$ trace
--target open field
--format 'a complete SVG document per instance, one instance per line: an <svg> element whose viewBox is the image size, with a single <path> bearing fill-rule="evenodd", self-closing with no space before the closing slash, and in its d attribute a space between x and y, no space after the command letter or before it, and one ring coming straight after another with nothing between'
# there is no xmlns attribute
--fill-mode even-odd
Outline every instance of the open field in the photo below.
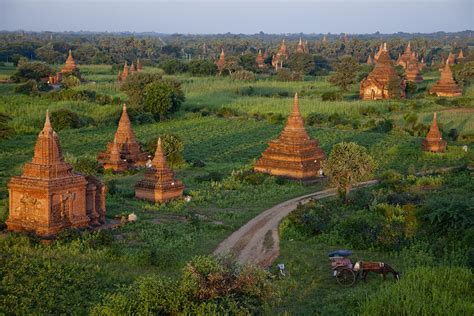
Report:
<svg viewBox="0 0 474 316"><path fill-rule="evenodd" d="M154 205L134 199L133 184L142 177L143 171L117 175L107 173L98 175L110 186L107 198L107 218L110 223L119 224L120 217L135 212L139 221L108 230L80 235L73 232L63 234L56 242L46 245L27 235L0 233L1 286L9 295L0 294L0 312L38 313L87 313L107 295L143 276L161 275L176 278L185 265L193 256L211 254L220 242L264 210L292 198L327 188L326 181L309 184L281 180L265 175L253 182L236 178L232 171L248 168L258 158L270 140L278 136L291 108L294 92L299 92L302 116L314 113L330 115L336 113L348 119L360 121L360 127L354 128L347 124L307 127L310 136L318 139L327 155L334 145L342 141L352 141L366 147L377 163L375 177L379 177L390 169L404 175L451 167L465 167L473 158L461 148L470 141L459 142L445 136L449 146L446 154L423 153L420 148L423 137L413 136L404 131L403 118L407 113L417 113L419 122L430 125L433 111L438 111L438 121L445 135L454 128L462 135L474 135L474 107L456 108L436 104L433 97L403 100L368 102L357 101L357 86L344 95L344 101L322 102L321 93L334 90L325 76L302 82L279 82L264 77L254 82L235 81L228 78L179 76L186 98L181 109L166 121L132 125L138 140L144 144L164 134L175 134L183 140L185 165L176 171L177 177L185 183L185 193L192 196L191 202L177 201L164 205ZM0 141L0 225L4 223L8 215L7 183L10 177L21 173L21 166L32 158L36 136L42 127L46 110L70 109L87 123L84 127L58 131L65 156L94 157L112 140L121 109L119 104L102 105L84 101L54 101L45 96L31 96L15 93L16 84L0 84L0 112L11 116L10 125L17 133L9 139ZM273 304L273 312L340 314L347 308L359 308L362 300L382 287L381 281L373 275L370 281L342 292L331 276L325 253L340 247L350 246L339 240L330 240L314 236L307 236L301 239L282 239L281 255L276 261L287 263L292 277L275 282L284 295L283 299ZM93 91L127 100L126 94L119 90L112 67L104 65L80 65L82 74L89 82L73 89ZM388 261L402 271L412 268L398 252L367 247L357 251L357 257ZM396 128L388 132L376 131L363 125L371 120L379 121L385 118L393 119ZM0 67L0 79L10 76L15 69L10 65ZM462 184L472 174L464 173L446 186L450 189L456 188L455 180ZM274 121L254 114L269 114L282 114L282 119ZM474 86L466 87L465 95L473 98ZM368 107L376 108L377 114L363 114ZM466 195L470 187L466 184L458 196ZM222 108L232 109L231 115L221 115ZM145 72L161 72L156 68L146 68ZM74 293L56 297L49 293ZM378 189L364 189L377 196ZM219 175L219 179L209 180L210 174ZM68 280L68 289L64 288L63 278ZM194 166L195 161L202 162L201 166ZM436 77L427 76L431 83Z"/></svg>

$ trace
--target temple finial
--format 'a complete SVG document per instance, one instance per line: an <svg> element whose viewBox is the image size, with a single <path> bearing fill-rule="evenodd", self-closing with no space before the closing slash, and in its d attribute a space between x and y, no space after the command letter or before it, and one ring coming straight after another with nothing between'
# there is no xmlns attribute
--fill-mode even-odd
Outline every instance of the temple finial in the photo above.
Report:
<svg viewBox="0 0 474 316"><path fill-rule="evenodd" d="M299 94L295 93L293 107L293 113L300 113L300 111L298 95Z"/></svg>
<svg viewBox="0 0 474 316"><path fill-rule="evenodd" d="M50 129L52 128L49 115L49 111L47 108L46 113L44 127L44 129Z"/></svg>

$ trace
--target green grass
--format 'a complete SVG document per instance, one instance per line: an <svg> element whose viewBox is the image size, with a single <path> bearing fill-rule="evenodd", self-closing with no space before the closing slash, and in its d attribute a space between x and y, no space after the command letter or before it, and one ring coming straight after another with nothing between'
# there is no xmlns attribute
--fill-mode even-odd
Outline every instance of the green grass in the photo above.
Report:
<svg viewBox="0 0 474 316"><path fill-rule="evenodd" d="M192 256L211 253L220 241L265 209L290 198L322 189L328 184L324 182L306 186L295 182L279 183L272 177L266 177L262 185L238 183L231 179L232 170L251 165L261 154L270 140L278 136L283 126L249 118L219 118L215 116L204 116L185 112L193 109L230 107L242 113L279 113L285 116L290 112L294 92L299 92L301 108L304 115L313 112L329 114L340 113L352 117L366 120L358 110L371 105L378 108L382 114L401 121L404 114L412 110L409 101L394 101L362 102L353 98L358 94L354 87L342 102L323 102L320 97L323 92L335 90L324 77L302 82L281 82L265 79L250 83L215 77L200 78L179 76L187 98L182 111L167 121L133 126L138 139L143 143L165 133L180 135L185 144L184 158L188 161L201 160L206 166L198 168L188 165L176 172L186 185L186 193L193 195L192 202L175 201L166 205L155 205L134 199L133 184L142 177L142 173L119 175L100 175L105 181L116 180L118 194L107 194L107 214L109 220L134 212L138 215L138 222L126 225L111 231L111 240L103 242L96 236L73 237L46 246L17 235L0 236L0 251L16 258L26 258L37 267L29 272L27 262L22 265L23 276L0 268L0 275L8 275L11 281L1 284L8 291L17 291L19 303L30 304L24 297L36 295L29 292L33 286L16 287L14 282L30 282L40 287L47 286L49 277L53 278L52 293L60 293L62 285L58 279L62 273L71 277L71 291L79 292L90 285L94 292L84 294L93 304L122 284L130 284L139 276L157 274L174 277ZM83 128L59 132L63 153L79 156L96 156L113 138L121 108L117 105L100 105L88 102L52 101L44 97L34 97L14 94L15 84L0 84L0 111L12 117L11 126L16 129L17 135L10 139L0 141L0 223L5 220L8 213L7 182L11 176L20 174L22 165L32 158L36 137L42 126L46 109L52 111L66 107L76 112L83 118L92 118L95 124ZM330 274L325 253L336 247L310 240L305 242L293 241L283 242L281 261L286 263L292 275L291 279L279 281L287 297L276 309L277 313L291 310L295 313L318 310L329 313L357 305L362 296L375 292L382 284L375 276L366 284L344 292L340 291ZM390 168L405 173L466 164L469 158L461 149L460 145L450 140L448 151L443 154L424 153L420 149L422 138L412 137L400 132L376 133L359 130L307 127L310 135L318 139L323 149L329 153L333 145L342 141L354 141L366 147L378 163L377 175ZM88 82L75 89L85 89L126 99L116 84L116 75L108 65L80 65L81 72ZM439 115L439 122L447 128L456 128L462 133L473 133L473 114L442 111ZM434 103L433 98L422 99L424 106L416 110L421 121L427 124L431 121L432 111L446 109ZM363 251L360 256L386 259L405 270L404 262L386 253ZM215 183L198 181L198 177L211 172L223 174L224 180ZM98 281L88 282L76 264L83 264ZM9 76L14 70L12 66L0 67L0 76ZM57 311L63 311L68 301L67 296L60 296ZM19 307L18 312L30 313L36 310L33 305ZM81 306L76 300L75 311L85 313L90 303ZM400 111L390 113L389 105L403 104ZM348 295L349 299L338 305L341 298ZM153 68L144 68L146 72L161 71ZM246 95L249 86L253 87L252 95ZM54 298L50 302L54 308Z"/></svg>

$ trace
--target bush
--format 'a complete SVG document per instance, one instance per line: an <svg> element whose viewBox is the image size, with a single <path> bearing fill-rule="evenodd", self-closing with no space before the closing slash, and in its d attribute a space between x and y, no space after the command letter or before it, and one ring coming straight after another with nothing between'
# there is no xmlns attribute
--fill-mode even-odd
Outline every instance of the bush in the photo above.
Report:
<svg viewBox="0 0 474 316"><path fill-rule="evenodd" d="M187 263L178 282L154 276L139 279L131 285L105 297L102 304L94 306L91 315L138 314L136 315L163 314L177 315L182 314L212 315L223 314L243 314L262 313L264 304L277 295L270 281L268 273L258 268L251 266L240 266L227 259L207 256L197 256Z"/></svg>
<svg viewBox="0 0 474 316"><path fill-rule="evenodd" d="M322 101L342 101L343 99L343 97L341 93L334 91L328 91L330 92L326 92L321 95Z"/></svg>
<svg viewBox="0 0 474 316"><path fill-rule="evenodd" d="M79 78L71 74L62 79L61 85L65 88L72 88L80 85L81 82Z"/></svg>
<svg viewBox="0 0 474 316"><path fill-rule="evenodd" d="M189 62L188 67L188 71L194 76L208 76L213 75L217 72L217 67L213 61L209 60L193 60Z"/></svg>
<svg viewBox="0 0 474 316"><path fill-rule="evenodd" d="M80 173L84 175L98 175L96 174L103 171L102 165L98 163L98 162L96 158L91 156L84 156L76 157L72 155L68 154L69 155L65 155L65 160L69 163L73 165L74 171Z"/></svg>
<svg viewBox="0 0 474 316"><path fill-rule="evenodd" d="M244 70L239 70L231 74L231 78L235 80L250 81L255 81L256 79L256 77L254 73L250 71Z"/></svg>
<svg viewBox="0 0 474 316"><path fill-rule="evenodd" d="M58 131L69 128L79 128L83 126L83 125L78 115L74 112L68 109L62 109L53 111L50 116L52 125L55 130Z"/></svg>
<svg viewBox="0 0 474 316"><path fill-rule="evenodd" d="M237 117L239 116L239 113L234 109L227 107L221 107L216 113L218 117L222 117L226 118Z"/></svg>
<svg viewBox="0 0 474 316"><path fill-rule="evenodd" d="M144 93L144 110L153 114L155 118L164 119L165 116L169 114L177 111L184 100L185 99L184 94L181 89L181 84L177 81L168 80L164 81L156 81L149 84L145 87Z"/></svg>
<svg viewBox="0 0 474 316"><path fill-rule="evenodd" d="M168 58L161 62L160 63L160 68L164 70L165 72L166 73L171 75L176 74L187 72L188 68L188 65L179 59L175 58Z"/></svg>
<svg viewBox="0 0 474 316"><path fill-rule="evenodd" d="M282 68L277 71L276 77L278 81L301 81L303 80L303 76L301 73L293 72L290 70L286 68Z"/></svg>
<svg viewBox="0 0 474 316"><path fill-rule="evenodd" d="M144 104L145 100L145 95L143 92L148 84L161 81L163 75L156 73L152 73L154 74L139 72L141 73L136 72L129 75L125 81L119 89L127 94L129 104L134 105L140 105Z"/></svg>
<svg viewBox="0 0 474 316"><path fill-rule="evenodd" d="M469 269L456 267L420 267L408 271L398 283L393 283L381 288L374 294L368 297L361 307L361 315L367 315L471 315L474 313L473 296L474 291L473 274Z"/></svg>
<svg viewBox="0 0 474 316"><path fill-rule="evenodd" d="M320 113L310 113L307 117L305 121L308 125L317 126L322 125L327 122L328 118L327 115Z"/></svg>
<svg viewBox="0 0 474 316"><path fill-rule="evenodd" d="M181 167L185 165L185 161L183 157L184 147L184 143L180 137L176 135L172 134L164 134L160 135L162 148L166 156L166 160L170 167L175 168ZM156 137L147 141L146 146L146 151L154 154L156 150L157 141Z"/></svg>
<svg viewBox="0 0 474 316"><path fill-rule="evenodd" d="M0 140L6 139L14 135L15 134L15 130L7 124L10 120L11 122L11 118L7 115L3 113L0 113Z"/></svg>
<svg viewBox="0 0 474 316"><path fill-rule="evenodd" d="M31 95L37 95L39 94L39 90L38 85L36 81L31 79L24 83L19 85L15 87L14 91L17 93Z"/></svg>
<svg viewBox="0 0 474 316"><path fill-rule="evenodd" d="M42 78L46 78L52 75L54 71L50 66L44 63L40 62L25 62L18 64L17 70L13 76L12 74L12 79L16 82L23 82L27 81L31 79L39 82Z"/></svg>

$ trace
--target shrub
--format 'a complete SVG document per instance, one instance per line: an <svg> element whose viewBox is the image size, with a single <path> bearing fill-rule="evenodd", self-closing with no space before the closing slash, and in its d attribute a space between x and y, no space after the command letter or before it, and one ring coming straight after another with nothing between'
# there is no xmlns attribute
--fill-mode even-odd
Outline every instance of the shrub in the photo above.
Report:
<svg viewBox="0 0 474 316"><path fill-rule="evenodd" d="M66 161L72 164L74 168L74 171L80 173L84 175L95 175L99 172L103 171L101 164L99 164L96 158L91 156L84 156L76 157L72 155L66 155L65 157Z"/></svg>
<svg viewBox="0 0 474 316"><path fill-rule="evenodd" d="M11 121L11 118L7 115L3 113L0 113L0 140L6 139L14 135L15 131L13 128L8 125L8 122Z"/></svg>
<svg viewBox="0 0 474 316"><path fill-rule="evenodd" d="M154 74L139 72L141 73L136 72L129 75L123 84L121 85L120 90L125 92L128 97L128 102L132 105L142 105L145 101L145 95L143 92L148 84L155 82L161 81L163 75L156 73L152 73Z"/></svg>
<svg viewBox="0 0 474 316"><path fill-rule="evenodd" d="M27 81L31 79L39 82L42 78L46 78L53 74L54 70L48 65L42 62L25 62L18 64L17 70L13 76L12 74L12 79L16 82L22 82Z"/></svg>
<svg viewBox="0 0 474 316"><path fill-rule="evenodd" d="M39 90L37 82L34 80L30 79L25 83L19 85L15 87L14 91L17 93L31 95L37 95L39 94Z"/></svg>
<svg viewBox="0 0 474 316"><path fill-rule="evenodd" d="M80 85L81 82L79 78L71 74L62 79L61 85L65 88L72 88Z"/></svg>
<svg viewBox="0 0 474 316"><path fill-rule="evenodd" d="M193 60L189 62L188 66L188 70L192 75L197 76L207 76L215 74L217 70L217 67L213 61L209 60Z"/></svg>
<svg viewBox="0 0 474 316"><path fill-rule="evenodd" d="M328 118L327 115L320 113L310 113L307 117L305 121L308 125L316 126L321 125L322 125L327 122Z"/></svg>
<svg viewBox="0 0 474 316"><path fill-rule="evenodd" d="M51 123L54 129L58 131L69 128L78 128L82 127L82 123L78 115L74 112L68 109L62 109L53 111L50 116L51 118Z"/></svg>
<svg viewBox="0 0 474 316"><path fill-rule="evenodd" d="M182 92L180 83L176 81L167 80L165 81L156 81L149 84L145 87L144 94L144 109L153 114L155 118L159 118L161 120L170 113L176 112L184 100L184 93Z"/></svg>
<svg viewBox="0 0 474 316"><path fill-rule="evenodd" d="M381 288L374 294L366 299L361 306L361 315L367 315L471 315L474 313L473 296L474 291L473 274L469 269L456 267L420 267L408 271L399 282L390 284Z"/></svg>
<svg viewBox="0 0 474 316"><path fill-rule="evenodd" d="M184 143L180 137L176 135L172 134L164 134L160 135L162 148L166 156L167 162L171 167L176 168L182 167L186 163L183 157L184 147ZM146 146L146 151L154 154L156 150L157 141L156 137L147 141Z"/></svg>
<svg viewBox="0 0 474 316"><path fill-rule="evenodd" d="M321 97L323 101L342 101L343 99L343 97L341 93L334 91L330 91L322 94Z"/></svg>
<svg viewBox="0 0 474 316"><path fill-rule="evenodd" d="M188 65L179 59L175 58L168 58L161 62L160 63L160 68L161 68L168 74L172 75L186 72L188 69Z"/></svg>
<svg viewBox="0 0 474 316"><path fill-rule="evenodd" d="M277 71L277 75L276 76L278 81L299 81L303 80L303 76L301 73L293 72L290 70L286 68L282 68Z"/></svg>
<svg viewBox="0 0 474 316"><path fill-rule="evenodd" d="M255 81L256 79L256 77L254 73L250 71L244 70L239 70L231 74L231 78L235 80L250 81Z"/></svg>
<svg viewBox="0 0 474 316"><path fill-rule="evenodd" d="M234 109L227 107L221 107L217 112L217 116L220 117L228 118L235 117L239 116L239 113Z"/></svg>

